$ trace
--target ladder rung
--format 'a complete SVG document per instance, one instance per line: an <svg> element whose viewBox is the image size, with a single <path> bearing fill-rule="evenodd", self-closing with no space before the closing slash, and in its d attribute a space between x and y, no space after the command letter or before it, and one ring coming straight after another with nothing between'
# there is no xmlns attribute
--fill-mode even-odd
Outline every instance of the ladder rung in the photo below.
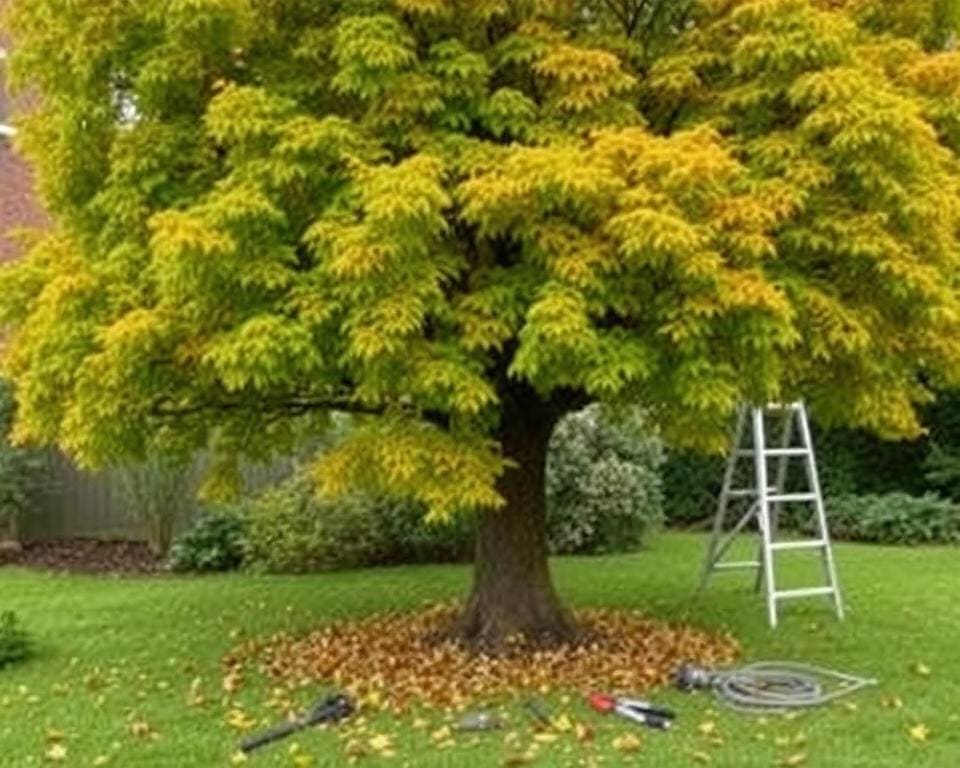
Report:
<svg viewBox="0 0 960 768"><path fill-rule="evenodd" d="M767 449L763 452L766 457L790 457L794 456L798 457L807 455L810 453L807 448L797 447L791 447L787 448L775 448ZM737 455L743 457L751 457L755 455L754 449L738 449Z"/></svg>
<svg viewBox="0 0 960 768"><path fill-rule="evenodd" d="M815 501L817 498L817 494L810 492L804 493L796 493L770 494L766 497L769 502L804 502Z"/></svg>
<svg viewBox="0 0 960 768"><path fill-rule="evenodd" d="M775 599L791 599L818 596L832 595L835 591L834 587L824 587L804 588L779 591L774 593Z"/></svg>
<svg viewBox="0 0 960 768"><path fill-rule="evenodd" d="M803 407L801 402L794 402L790 403L767 403L764 408L764 410L776 411L799 410Z"/></svg>
<svg viewBox="0 0 960 768"><path fill-rule="evenodd" d="M793 541L773 542L770 546L772 551L786 551L793 550L816 549L826 547L826 541L822 539L816 540L807 540Z"/></svg>
<svg viewBox="0 0 960 768"><path fill-rule="evenodd" d="M727 491L727 495L732 498L754 497L758 495L757 489L751 488L737 488L735 489L731 489ZM776 488L768 488L768 498L770 494L775 493Z"/></svg>
<svg viewBox="0 0 960 768"><path fill-rule="evenodd" d="M735 562L716 563L713 567L717 570L729 570L752 569L761 567L761 563L758 561L733 561Z"/></svg>
<svg viewBox="0 0 960 768"><path fill-rule="evenodd" d="M810 452L807 448L801 447L788 447L786 448L775 448L765 450L765 456L775 457L806 456L810 454Z"/></svg>

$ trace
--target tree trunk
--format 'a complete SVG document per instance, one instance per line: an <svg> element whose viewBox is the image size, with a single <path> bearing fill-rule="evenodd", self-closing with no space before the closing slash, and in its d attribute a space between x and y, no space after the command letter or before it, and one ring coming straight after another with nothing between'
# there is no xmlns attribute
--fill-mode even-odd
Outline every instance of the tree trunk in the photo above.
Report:
<svg viewBox="0 0 960 768"><path fill-rule="evenodd" d="M507 503L502 509L481 513L478 520L473 587L455 630L456 635L469 646L488 653L497 653L519 640L528 645L549 646L576 640L576 630L570 615L562 606L553 587L548 562L545 492L545 467L548 444L558 416L530 392L505 399L502 425L498 435L506 458L512 462L498 482L498 490Z"/></svg>

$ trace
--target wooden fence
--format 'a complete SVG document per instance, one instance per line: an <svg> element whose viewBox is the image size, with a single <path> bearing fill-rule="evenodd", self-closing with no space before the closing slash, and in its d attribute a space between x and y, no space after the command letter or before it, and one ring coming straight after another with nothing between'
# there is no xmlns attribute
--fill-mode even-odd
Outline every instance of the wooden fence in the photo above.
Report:
<svg viewBox="0 0 960 768"><path fill-rule="evenodd" d="M37 494L36 502L31 513L23 515L18 522L18 534L22 541L51 540L73 538L140 541L146 539L143 526L126 506L118 478L112 472L92 473L81 471L67 459L58 453L51 453L47 459L46 479L43 490ZM291 461L280 461L272 465L252 465L245 468L244 475L247 488L252 491L279 481L289 474L293 465ZM196 501L190 501L186 512L177 524L178 529L188 526L200 507ZM197 478L201 474L203 460L199 457L194 467Z"/></svg>

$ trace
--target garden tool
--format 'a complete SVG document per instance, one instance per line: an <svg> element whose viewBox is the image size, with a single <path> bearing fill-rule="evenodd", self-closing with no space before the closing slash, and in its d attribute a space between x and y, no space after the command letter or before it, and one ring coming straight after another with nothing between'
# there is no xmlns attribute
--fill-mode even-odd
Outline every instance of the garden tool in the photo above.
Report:
<svg viewBox="0 0 960 768"><path fill-rule="evenodd" d="M603 714L614 713L640 724L660 730L666 730L671 727L675 714L670 710L659 707L647 701L617 697L611 695L599 693L593 693L588 696L588 703L595 710Z"/></svg>
<svg viewBox="0 0 960 768"><path fill-rule="evenodd" d="M503 719L497 714L486 711L476 711L464 714L456 726L457 731L469 732L495 730L503 727Z"/></svg>
<svg viewBox="0 0 960 768"><path fill-rule="evenodd" d="M529 699L524 704L524 708L543 728L551 728L553 724L550 713L542 701L538 699Z"/></svg>
<svg viewBox="0 0 960 768"><path fill-rule="evenodd" d="M731 708L743 712L762 713L820 706L878 683L875 679L864 678L806 664L778 662L759 662L737 669L713 670L686 663L675 672L674 680L678 689L689 692L699 689L713 690L718 699ZM832 688L828 681L834 682Z"/></svg>
<svg viewBox="0 0 960 768"><path fill-rule="evenodd" d="M334 694L325 697L319 701L301 717L287 722L252 737L240 743L239 748L244 753L249 753L259 748L283 739L303 729L323 723L336 723L351 715L356 709L355 702L344 694Z"/></svg>

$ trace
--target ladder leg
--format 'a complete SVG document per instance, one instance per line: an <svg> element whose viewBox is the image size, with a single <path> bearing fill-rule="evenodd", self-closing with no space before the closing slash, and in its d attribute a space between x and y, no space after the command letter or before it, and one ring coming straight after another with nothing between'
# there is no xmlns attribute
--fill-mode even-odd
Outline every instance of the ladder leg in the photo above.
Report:
<svg viewBox="0 0 960 768"><path fill-rule="evenodd" d="M715 517L704 566L697 592L702 592L705 587L719 555L718 550L719 543L723 533L723 528L730 501L730 491L733 481L738 457L737 450L742 439L748 410L744 407L740 409L733 435L733 441L726 467L720 496Z"/></svg>
<svg viewBox="0 0 960 768"><path fill-rule="evenodd" d="M784 423L781 438L780 448L785 449L789 448L793 440L794 422L796 411L792 409L786 409ZM775 486L778 494L783 494L786 489L789 458L782 454L778 459L777 476ZM772 520L772 539L776 540L779 529L779 521L783 506L783 502L777 501L774 506Z"/></svg>
<svg viewBox="0 0 960 768"><path fill-rule="evenodd" d="M809 484L815 496L815 512L818 529L817 533L823 542L822 553L822 565L826 581L831 588L836 615L841 621L844 617L844 608L839 586L829 533L829 529L819 479L814 452L811 432L805 406L798 411L798 417L803 444L808 452L805 466Z"/></svg>
<svg viewBox="0 0 960 768"><path fill-rule="evenodd" d="M784 412L783 426L781 431L780 448L785 449L789 448L793 439L794 421L794 410L788 407ZM777 470L775 486L777 495L785 493L789 458L785 455L780 455L777 461ZM782 510L782 502L776 501L771 509L771 541L776 541L778 536L780 515ZM755 583L755 591L759 592L763 582L764 571L761 567L758 571ZM758 549L758 561L762 562L762 552Z"/></svg>
<svg viewBox="0 0 960 768"><path fill-rule="evenodd" d="M773 568L769 494L765 451L764 420L764 408L752 408L753 443L757 489L757 512L761 536L762 556L761 560L763 569L769 623L772 629L777 627L777 614L775 576Z"/></svg>

